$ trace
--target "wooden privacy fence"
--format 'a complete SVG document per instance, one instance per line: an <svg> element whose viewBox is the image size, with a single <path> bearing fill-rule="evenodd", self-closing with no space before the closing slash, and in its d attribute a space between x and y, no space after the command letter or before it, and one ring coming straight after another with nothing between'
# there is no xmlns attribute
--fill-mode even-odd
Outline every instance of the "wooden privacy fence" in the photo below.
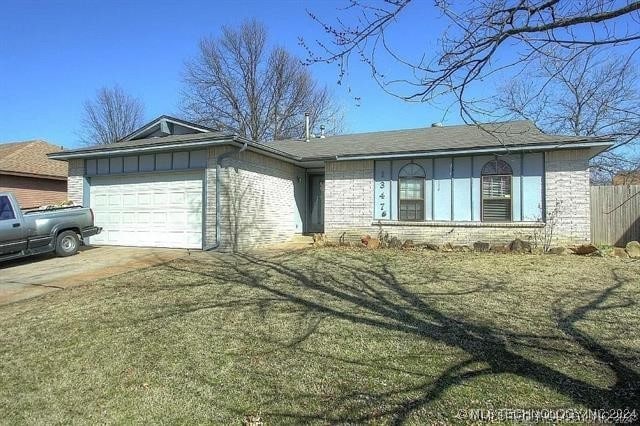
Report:
<svg viewBox="0 0 640 426"><path fill-rule="evenodd" d="M591 186L591 238L593 243L623 246L629 241L640 240L640 185L614 185L610 186Z"/></svg>

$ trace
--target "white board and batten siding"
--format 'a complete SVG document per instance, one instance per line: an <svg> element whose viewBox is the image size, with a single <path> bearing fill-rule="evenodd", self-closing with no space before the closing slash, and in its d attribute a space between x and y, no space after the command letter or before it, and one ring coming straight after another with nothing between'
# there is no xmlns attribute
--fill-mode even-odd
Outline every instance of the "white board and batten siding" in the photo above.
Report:
<svg viewBox="0 0 640 426"><path fill-rule="evenodd" d="M203 172L178 172L174 173L97 176L91 178L90 203L95 215L96 226L104 227L102 233L91 238L91 244L151 247L184 248L202 249L203 221Z"/></svg>

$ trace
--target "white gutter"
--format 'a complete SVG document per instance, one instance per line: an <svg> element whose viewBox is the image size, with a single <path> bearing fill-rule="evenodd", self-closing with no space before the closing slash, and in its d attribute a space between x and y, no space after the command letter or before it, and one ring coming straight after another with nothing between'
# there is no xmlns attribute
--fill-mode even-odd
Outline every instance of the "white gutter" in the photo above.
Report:
<svg viewBox="0 0 640 426"><path fill-rule="evenodd" d="M211 140L192 142L186 142L171 144L140 146L125 147L120 149L76 152L64 153L64 152L48 154L49 158L62 160L78 158L90 158L137 153L150 151L167 150L186 148L194 148L215 145L222 145L232 143L239 145L243 145L228 137L227 139L217 140Z"/></svg>
<svg viewBox="0 0 640 426"><path fill-rule="evenodd" d="M383 159L392 158L432 157L439 156L448 156L465 154L488 153L494 153L501 152L508 153L514 151L544 151L556 149L568 149L612 146L614 142L586 142L584 143L577 143L555 144L526 146L508 147L483 148L477 149L456 150L436 151L426 151L406 153L388 153L365 155L339 155L334 158L338 161L357 160Z"/></svg>
<svg viewBox="0 0 640 426"><path fill-rule="evenodd" d="M115 155L123 155L141 153L152 151L179 150L196 148L217 145L234 145L242 147L247 143L249 148L303 167L303 163L313 161L338 160L336 161L402 158L430 157L485 153L505 153L523 151L541 151L559 149L569 149L613 146L614 142L594 142L572 143L506 147L492 147L488 148L434 151L420 151L405 153L356 154L351 154L332 156L307 158L299 157L268 147L268 145L252 143L234 138L227 137L218 139L210 139L202 141L167 144L160 143L151 145L124 147L120 149L82 151L65 153L66 152L51 153L47 155L50 159L63 160L81 158L109 157Z"/></svg>

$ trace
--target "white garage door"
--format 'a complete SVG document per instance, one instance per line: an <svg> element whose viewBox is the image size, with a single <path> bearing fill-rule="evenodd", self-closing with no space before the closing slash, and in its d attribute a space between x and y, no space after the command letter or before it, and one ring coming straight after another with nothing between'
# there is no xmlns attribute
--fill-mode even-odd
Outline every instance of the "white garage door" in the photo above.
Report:
<svg viewBox="0 0 640 426"><path fill-rule="evenodd" d="M191 248L202 249L202 212L203 190L201 173L159 174L98 177L91 178L90 205L94 212L96 225L103 228L102 234L90 238L91 244L160 247Z"/></svg>

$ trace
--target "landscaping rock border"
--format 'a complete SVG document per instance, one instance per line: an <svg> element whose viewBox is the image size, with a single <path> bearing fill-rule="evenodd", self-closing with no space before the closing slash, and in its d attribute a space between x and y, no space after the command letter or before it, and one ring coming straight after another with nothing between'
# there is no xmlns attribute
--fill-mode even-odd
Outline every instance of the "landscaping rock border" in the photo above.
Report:
<svg viewBox="0 0 640 426"><path fill-rule="evenodd" d="M433 243L421 243L417 244L411 239L402 240L397 237L390 237L386 233L376 238L366 235L362 236L359 244L345 241L344 236L340 238L338 243L334 243L326 238L325 234L313 234L313 247L341 247L374 249L425 250L440 252L479 253L553 255L567 255L571 254L585 256L608 256L622 258L640 258L640 242L631 240L625 247L598 248L595 244L584 244L566 247L562 246L549 247L546 251L541 247L534 246L531 242L517 238L506 244L498 244L481 241L474 242L472 246L466 245L456 245L448 242L441 245Z"/></svg>

